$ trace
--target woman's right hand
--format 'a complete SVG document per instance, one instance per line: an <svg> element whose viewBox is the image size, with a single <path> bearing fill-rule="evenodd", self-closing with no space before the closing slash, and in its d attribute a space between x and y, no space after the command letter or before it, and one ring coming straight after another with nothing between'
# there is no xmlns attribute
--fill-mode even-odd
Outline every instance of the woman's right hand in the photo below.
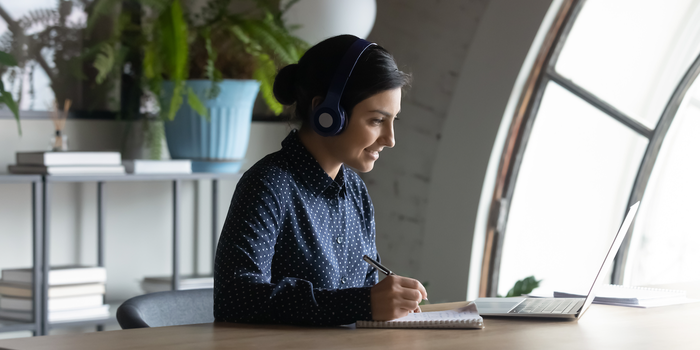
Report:
<svg viewBox="0 0 700 350"><path fill-rule="evenodd" d="M421 312L419 304L423 299L427 300L427 293L423 285L417 280L396 275L389 275L380 282L371 288L371 308L373 320L380 321L390 320L406 316L412 312Z"/></svg>

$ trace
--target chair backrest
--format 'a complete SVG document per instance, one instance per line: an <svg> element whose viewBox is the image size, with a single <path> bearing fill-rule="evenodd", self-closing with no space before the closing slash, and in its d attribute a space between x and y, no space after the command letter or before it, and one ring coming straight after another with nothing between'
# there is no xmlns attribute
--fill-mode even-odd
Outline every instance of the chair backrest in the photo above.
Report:
<svg viewBox="0 0 700 350"><path fill-rule="evenodd" d="M131 298L122 304L117 311L117 319L122 329L157 327L190 324L214 322L213 307L213 288L199 289L161 292L147 294Z"/></svg>

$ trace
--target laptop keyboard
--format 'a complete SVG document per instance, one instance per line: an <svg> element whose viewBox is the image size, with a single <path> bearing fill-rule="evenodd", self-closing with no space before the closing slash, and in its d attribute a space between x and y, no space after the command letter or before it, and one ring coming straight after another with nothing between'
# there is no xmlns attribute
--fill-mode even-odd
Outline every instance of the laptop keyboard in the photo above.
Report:
<svg viewBox="0 0 700 350"><path fill-rule="evenodd" d="M584 299L565 299L567 298L555 299L544 298L542 299L528 299L524 301L509 313L518 313L522 314L529 313L553 313L561 314L575 312L579 310L583 303Z"/></svg>

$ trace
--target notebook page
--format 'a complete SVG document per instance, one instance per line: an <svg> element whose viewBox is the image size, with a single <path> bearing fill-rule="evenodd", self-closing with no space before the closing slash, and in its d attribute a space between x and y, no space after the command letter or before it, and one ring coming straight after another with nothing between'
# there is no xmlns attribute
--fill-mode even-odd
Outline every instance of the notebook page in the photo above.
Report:
<svg viewBox="0 0 700 350"><path fill-rule="evenodd" d="M462 308L450 310L429 312L413 313L401 318L385 322L405 322L428 321L446 321L467 320L480 318L479 314L472 311L470 305L474 305L473 303Z"/></svg>
<svg viewBox="0 0 700 350"><path fill-rule="evenodd" d="M472 302L461 308L451 310L430 312L413 313L401 318L389 321L356 321L357 328L483 328L483 319L478 313L475 303Z"/></svg>

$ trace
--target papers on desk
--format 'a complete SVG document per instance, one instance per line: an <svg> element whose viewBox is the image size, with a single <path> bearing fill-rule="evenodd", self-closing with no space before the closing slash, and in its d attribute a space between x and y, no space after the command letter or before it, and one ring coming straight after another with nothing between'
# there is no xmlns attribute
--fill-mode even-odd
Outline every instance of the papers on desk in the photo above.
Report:
<svg viewBox="0 0 700 350"><path fill-rule="evenodd" d="M700 300L686 298L686 291L639 287L612 285L602 285L596 291L596 296L593 303L598 304L623 306L643 308L681 304L700 301ZM586 293L581 291L575 292L563 292L555 291L553 294L555 298L567 298L586 297Z"/></svg>

